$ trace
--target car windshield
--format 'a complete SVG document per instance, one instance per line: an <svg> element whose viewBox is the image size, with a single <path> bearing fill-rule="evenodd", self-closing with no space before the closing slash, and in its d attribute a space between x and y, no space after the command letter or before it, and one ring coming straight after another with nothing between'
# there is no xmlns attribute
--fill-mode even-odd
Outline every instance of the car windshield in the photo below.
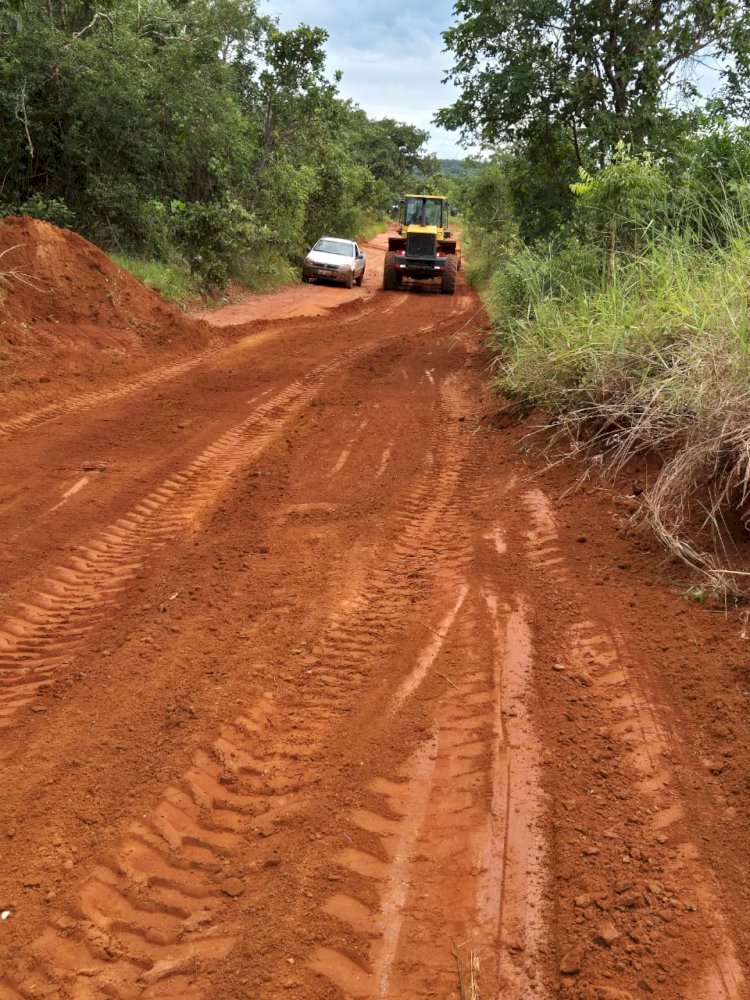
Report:
<svg viewBox="0 0 750 1000"><path fill-rule="evenodd" d="M345 242L341 242L325 238L318 241L313 248L313 250L328 253L346 256L353 256L352 244Z"/></svg>
<svg viewBox="0 0 750 1000"><path fill-rule="evenodd" d="M436 226L442 227L443 201L434 199L413 197L407 197L404 203L404 225Z"/></svg>

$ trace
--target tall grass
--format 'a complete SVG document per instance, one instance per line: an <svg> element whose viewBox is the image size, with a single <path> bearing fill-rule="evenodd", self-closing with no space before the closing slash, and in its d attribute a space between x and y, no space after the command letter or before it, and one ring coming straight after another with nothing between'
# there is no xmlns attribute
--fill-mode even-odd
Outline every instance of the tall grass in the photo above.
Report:
<svg viewBox="0 0 750 1000"><path fill-rule="evenodd" d="M144 259L123 254L112 254L112 259L119 265L149 287L155 290L165 299L182 305L200 299L202 290L201 278L191 272L187 264Z"/></svg>
<svg viewBox="0 0 750 1000"><path fill-rule="evenodd" d="M496 388L526 407L542 407L557 438L565 437L574 452L615 473L640 453L658 454L663 463L657 482L644 495L644 515L663 544L696 570L706 575L716 592L739 594L746 581L736 558L735 540L750 519L750 326L747 307L750 290L750 228L735 210L720 216L714 211L709 220L712 232L694 212L689 222L648 232L636 251L619 252L612 262L595 243L570 239L560 248L508 247L484 287L485 301L495 322Z"/></svg>

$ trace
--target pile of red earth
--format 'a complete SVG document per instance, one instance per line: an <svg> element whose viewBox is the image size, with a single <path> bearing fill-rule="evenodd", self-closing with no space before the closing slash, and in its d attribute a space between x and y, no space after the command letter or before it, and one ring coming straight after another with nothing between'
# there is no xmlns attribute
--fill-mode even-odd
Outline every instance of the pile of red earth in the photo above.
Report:
<svg viewBox="0 0 750 1000"><path fill-rule="evenodd" d="M10 217L0 222L0 391L4 395L2 409L24 407L50 397L50 384L57 384L58 390L111 374L143 370L155 362L154 354L171 357L199 349L213 337L208 327L171 306L81 236L35 219Z"/></svg>

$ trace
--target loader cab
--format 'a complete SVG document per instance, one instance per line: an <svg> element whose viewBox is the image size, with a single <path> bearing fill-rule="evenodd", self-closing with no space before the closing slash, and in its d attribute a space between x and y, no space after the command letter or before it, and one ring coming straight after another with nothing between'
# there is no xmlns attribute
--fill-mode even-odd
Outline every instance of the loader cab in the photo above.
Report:
<svg viewBox="0 0 750 1000"><path fill-rule="evenodd" d="M448 211L446 200L438 197L407 195L402 201L400 222L405 229L414 226L425 228L432 227L441 230L447 227Z"/></svg>

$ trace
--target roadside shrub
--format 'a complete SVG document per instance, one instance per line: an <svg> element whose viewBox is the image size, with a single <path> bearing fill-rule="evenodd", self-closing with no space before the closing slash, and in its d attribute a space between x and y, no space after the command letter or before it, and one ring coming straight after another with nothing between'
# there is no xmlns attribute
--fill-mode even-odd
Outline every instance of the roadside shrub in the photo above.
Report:
<svg viewBox="0 0 750 1000"><path fill-rule="evenodd" d="M14 214L27 215L40 220L48 222L61 228L73 228L75 221L75 214L61 197L46 197L40 194L35 194L17 207Z"/></svg>
<svg viewBox="0 0 750 1000"><path fill-rule="evenodd" d="M750 517L750 336L747 289L750 279L750 234L726 248L715 247L709 252L694 241L675 236L659 240L640 256L620 265L613 280L602 281L597 289L538 298L526 317L514 320L507 334L498 333L497 387L509 397L546 410L555 433L571 442L573 453L590 456L614 474L640 453L659 453L666 459L657 483L645 498L646 517L661 541L691 566L708 574L716 590L737 592L738 578L731 568L731 542L725 523L735 510L744 522Z"/></svg>
<svg viewBox="0 0 750 1000"><path fill-rule="evenodd" d="M486 287L486 304L491 317L502 335L515 321L531 317L536 307L549 299L556 301L590 292L599 286L602 275L602 261L596 247L572 237L557 247L553 244L537 248L529 247L517 238L502 248L495 246L497 258L489 259L486 252L493 249L491 241L486 241L482 248L482 263L472 271L472 278L480 277L478 283Z"/></svg>
<svg viewBox="0 0 750 1000"><path fill-rule="evenodd" d="M230 277L239 270L249 249L259 237L251 214L237 202L228 201L223 203L201 203L179 204L175 206L175 236L183 248L192 271L199 276L205 289L221 289L226 285Z"/></svg>
<svg viewBox="0 0 750 1000"><path fill-rule="evenodd" d="M119 266L124 268L149 287L153 288L164 298L182 305L190 300L200 299L201 287L200 279L192 273L186 263L177 261L166 263L162 261L145 260L141 258L125 255L115 254L111 257Z"/></svg>
<svg viewBox="0 0 750 1000"><path fill-rule="evenodd" d="M486 288L496 271L502 266L508 247L508 242L506 238L497 233L468 228L464 233L464 250L469 262L468 267L468 280L474 285L481 289Z"/></svg>
<svg viewBox="0 0 750 1000"><path fill-rule="evenodd" d="M646 153L634 157L622 142L615 151L610 164L595 176L579 167L579 181L570 185L575 201L575 212L572 225L581 238L601 247L606 252L608 268L613 270L617 253L637 253L655 227L662 228L666 211L667 177L661 166Z"/></svg>
<svg viewBox="0 0 750 1000"><path fill-rule="evenodd" d="M144 209L142 192L134 181L126 177L116 177L103 174L88 177L85 206L80 216L80 228L84 235L100 246L116 247L122 250L146 253L160 253L161 235L154 232L154 218Z"/></svg>

